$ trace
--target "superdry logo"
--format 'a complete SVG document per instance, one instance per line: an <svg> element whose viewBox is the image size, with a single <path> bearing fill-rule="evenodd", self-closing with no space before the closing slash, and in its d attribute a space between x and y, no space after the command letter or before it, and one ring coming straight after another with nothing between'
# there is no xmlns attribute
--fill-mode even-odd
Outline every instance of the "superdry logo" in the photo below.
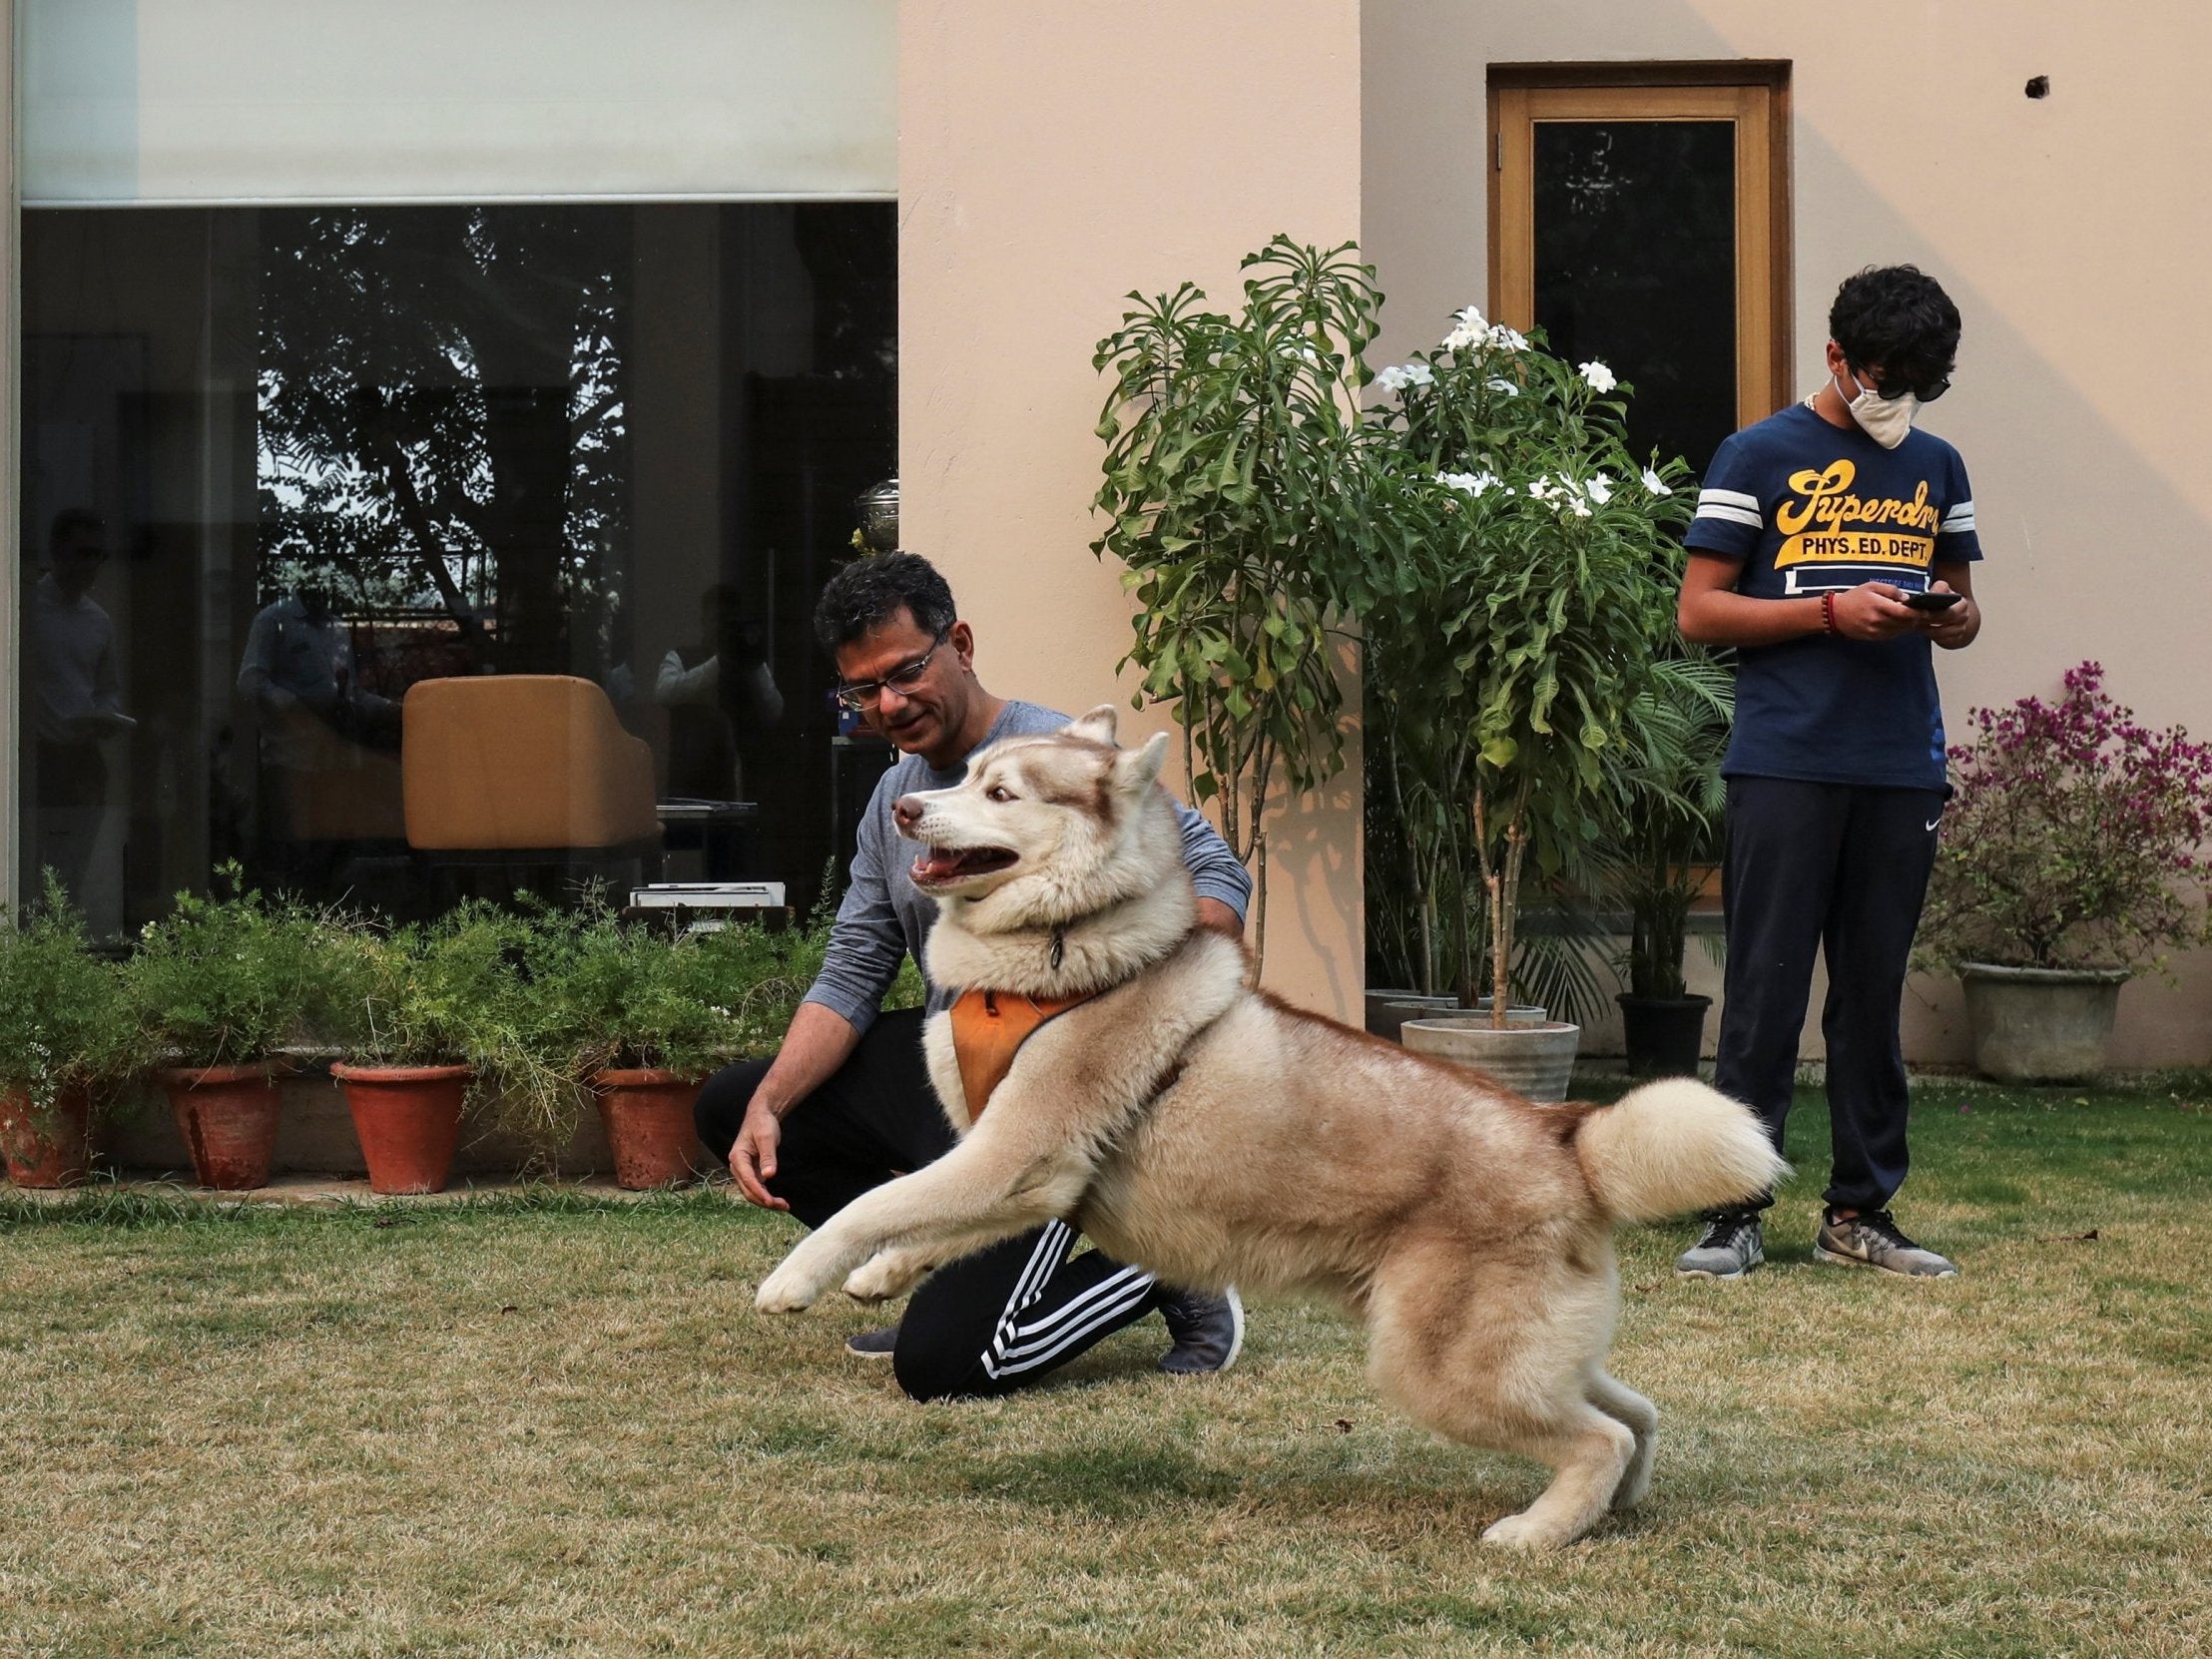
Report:
<svg viewBox="0 0 2212 1659"><path fill-rule="evenodd" d="M1912 497L1869 498L1850 492L1857 475L1856 463L1840 457L1823 468L1801 470L1787 480L1791 496L1777 505L1774 523L1785 539L1776 556L1776 569L1821 562L1885 565L1924 570L1930 565L1940 514L1929 501L1929 483L1922 479Z"/></svg>

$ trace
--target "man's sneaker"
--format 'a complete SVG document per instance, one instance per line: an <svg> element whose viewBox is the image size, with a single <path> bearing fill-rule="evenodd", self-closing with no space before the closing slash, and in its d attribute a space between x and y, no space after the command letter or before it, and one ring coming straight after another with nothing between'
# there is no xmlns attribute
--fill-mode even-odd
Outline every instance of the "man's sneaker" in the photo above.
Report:
<svg viewBox="0 0 2212 1659"><path fill-rule="evenodd" d="M860 1358L874 1360L887 1360L892 1357L898 1333L896 1325L857 1334L847 1339L845 1349L848 1354Z"/></svg>
<svg viewBox="0 0 2212 1659"><path fill-rule="evenodd" d="M1758 1212L1727 1212L1710 1217L1700 1242L1678 1258L1676 1265L1677 1276L1712 1279L1737 1279L1763 1262L1763 1228Z"/></svg>
<svg viewBox="0 0 2212 1659"><path fill-rule="evenodd" d="M1161 1370L1172 1375L1199 1376L1228 1371L1239 1355L1244 1333L1244 1310L1238 1293L1232 1285L1223 1296L1165 1289L1159 1309L1175 1345L1158 1363Z"/></svg>
<svg viewBox="0 0 2212 1659"><path fill-rule="evenodd" d="M1943 1279L1958 1276L1955 1265L1936 1253L1917 1245L1901 1232L1887 1210L1874 1210L1841 1221L1826 1213L1815 1242L1815 1260L1839 1265L1868 1266L1905 1277Z"/></svg>

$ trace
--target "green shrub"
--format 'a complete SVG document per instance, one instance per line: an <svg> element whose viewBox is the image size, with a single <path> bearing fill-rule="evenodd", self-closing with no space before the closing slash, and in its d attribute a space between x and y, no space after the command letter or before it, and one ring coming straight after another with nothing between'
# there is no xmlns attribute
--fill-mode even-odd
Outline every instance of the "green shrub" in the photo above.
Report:
<svg viewBox="0 0 2212 1659"><path fill-rule="evenodd" d="M123 973L128 1006L155 1051L173 1064L196 1068L235 1064L266 1064L276 1050L308 1038L311 1026L326 1022L336 981L330 969L349 950L343 927L336 919L282 896L271 897L244 885L243 871L234 860L215 872L228 896L179 892L171 915L147 925Z"/></svg>
<svg viewBox="0 0 2212 1659"><path fill-rule="evenodd" d="M820 965L823 934L815 928L775 932L747 923L675 936L646 925L625 925L603 908L580 913L563 937L544 933L533 974L551 992L571 1074L581 1078L598 1069L651 1068L701 1075L742 1056L774 1051Z"/></svg>
<svg viewBox="0 0 2212 1659"><path fill-rule="evenodd" d="M91 952L81 916L53 871L47 870L42 899L0 928L0 1089L27 1099L34 1113L44 1114L65 1091L83 1090L100 1100L138 1069L143 1057L138 1025L126 1007L118 968Z"/></svg>

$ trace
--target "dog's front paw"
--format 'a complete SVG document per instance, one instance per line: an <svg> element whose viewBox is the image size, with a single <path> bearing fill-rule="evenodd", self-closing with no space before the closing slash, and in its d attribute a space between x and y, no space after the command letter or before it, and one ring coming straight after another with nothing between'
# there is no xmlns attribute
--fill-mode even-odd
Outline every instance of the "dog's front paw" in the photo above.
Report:
<svg viewBox="0 0 2212 1659"><path fill-rule="evenodd" d="M1525 1512L1507 1515L1491 1525L1482 1535L1482 1542L1493 1547L1533 1551L1549 1549L1565 1542L1555 1528L1533 1519Z"/></svg>
<svg viewBox="0 0 2212 1659"><path fill-rule="evenodd" d="M815 1276L795 1252L761 1286L756 1297L756 1310L762 1314L771 1315L798 1313L810 1308L828 1287Z"/></svg>
<svg viewBox="0 0 2212 1659"><path fill-rule="evenodd" d="M845 1281L843 1288L846 1295L859 1302L874 1303L897 1297L913 1287L935 1264L922 1252L892 1249L879 1253L852 1273Z"/></svg>

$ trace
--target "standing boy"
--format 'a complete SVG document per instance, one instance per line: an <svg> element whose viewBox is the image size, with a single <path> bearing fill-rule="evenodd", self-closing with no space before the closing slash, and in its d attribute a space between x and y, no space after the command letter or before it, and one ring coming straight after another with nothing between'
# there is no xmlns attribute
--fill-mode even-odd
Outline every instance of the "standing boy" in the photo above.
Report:
<svg viewBox="0 0 2212 1659"><path fill-rule="evenodd" d="M1905 1237L1887 1208L1908 1174L1908 1088L1898 1029L1905 977L1947 796L1945 743L1931 648L1963 649L1981 629L1969 573L1980 555L1965 468L1949 443L1913 427L1919 409L1947 390L1960 330L1958 310L1933 277L1904 266L1864 271L1843 282L1831 310L1826 383L1811 397L1727 439L1710 468L1691 529L1677 621L1685 640L1738 649L1737 718L1723 770L1728 789L1723 883L1728 953L1716 1086L1755 1108L1780 1149L1817 950L1825 950L1830 986L1823 1014L1834 1152L1815 1258L1920 1278L1953 1277L1954 1264ZM1710 1216L1703 1239L1677 1262L1684 1276L1735 1279L1762 1262L1766 1196L1758 1205Z"/></svg>

